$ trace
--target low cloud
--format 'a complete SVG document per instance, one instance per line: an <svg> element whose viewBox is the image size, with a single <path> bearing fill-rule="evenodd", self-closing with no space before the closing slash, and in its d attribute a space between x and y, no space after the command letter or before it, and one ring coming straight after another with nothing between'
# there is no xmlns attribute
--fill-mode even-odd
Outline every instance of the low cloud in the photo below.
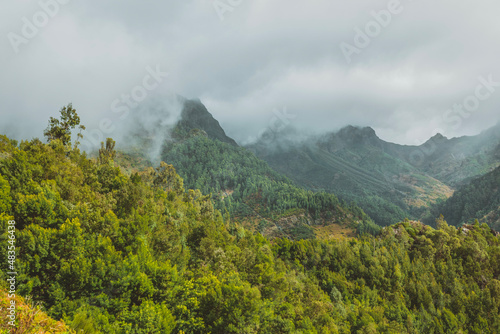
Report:
<svg viewBox="0 0 500 334"><path fill-rule="evenodd" d="M42 8L38 2L15 1L0 12L0 51L0 95L2 119L0 131L18 139L41 137L50 116L55 116L63 105L72 102L87 128L99 128L99 123L111 113L112 102L142 82L146 67L158 65L170 75L154 93L159 96L174 92L189 98L199 97L230 135L241 143L250 141L268 127L274 116L272 110L285 107L296 116L292 125L312 131L332 131L349 124L373 127L384 140L412 144L421 143L438 131L449 137L478 133L499 120L500 92L495 92L456 127L449 125L444 116L448 110L474 92L480 77L491 77L500 82L497 60L500 47L495 41L500 30L497 14L500 4L491 0L480 2L444 0L440 2L401 0L401 11L348 63L340 47L341 43L353 43L357 27L363 29L374 17L372 13L387 9L389 1L334 2L321 0L310 3L298 1L244 1L224 12L222 21L211 0L192 0L170 3L125 1L91 2L70 1L62 6L27 44L21 44L17 53L8 37L9 33L21 34L25 16L29 21Z"/></svg>

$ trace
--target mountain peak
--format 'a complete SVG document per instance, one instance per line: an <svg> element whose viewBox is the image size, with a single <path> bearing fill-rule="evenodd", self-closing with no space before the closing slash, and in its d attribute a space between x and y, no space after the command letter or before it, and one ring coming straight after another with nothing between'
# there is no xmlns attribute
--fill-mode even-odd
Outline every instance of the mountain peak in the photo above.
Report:
<svg viewBox="0 0 500 334"><path fill-rule="evenodd" d="M349 134L347 135L358 134L368 136L376 136L375 130L373 128L369 127L362 127L350 125L348 125L339 130L338 134Z"/></svg>
<svg viewBox="0 0 500 334"><path fill-rule="evenodd" d="M181 119L178 124L178 128L181 132L188 133L192 130L196 129L203 130L211 138L221 140L219 141L225 142L234 146L238 146L236 142L232 138L228 137L218 122L207 109L199 99L188 99L184 101L184 105L181 114Z"/></svg>
<svg viewBox="0 0 500 334"><path fill-rule="evenodd" d="M379 139L374 129L370 127L358 127L350 125L341 129L336 135L336 136L349 143L356 144L374 141Z"/></svg>
<svg viewBox="0 0 500 334"><path fill-rule="evenodd" d="M444 136L440 133L437 133L426 142L441 142L448 141L448 138Z"/></svg>
<svg viewBox="0 0 500 334"><path fill-rule="evenodd" d="M432 137L432 138L437 139L448 139L448 138L444 136L440 133L437 133L437 134Z"/></svg>
<svg viewBox="0 0 500 334"><path fill-rule="evenodd" d="M375 130L370 127L360 127L349 125L336 132L330 133L324 136L319 140L320 146L331 152L333 152L340 149L347 148L361 147L366 145L372 147L379 147L383 142L376 134Z"/></svg>

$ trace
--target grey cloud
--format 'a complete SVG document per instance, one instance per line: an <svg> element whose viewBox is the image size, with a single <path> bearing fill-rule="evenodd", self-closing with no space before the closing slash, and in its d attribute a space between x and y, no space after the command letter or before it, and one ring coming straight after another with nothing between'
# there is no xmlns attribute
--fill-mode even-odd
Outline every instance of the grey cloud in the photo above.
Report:
<svg viewBox="0 0 500 334"><path fill-rule="evenodd" d="M54 116L63 105L72 101L87 127L95 129L103 118L109 117L112 102L141 82L147 66L159 65L171 75L155 94L174 92L189 98L200 97L230 136L247 143L268 127L274 116L273 109L285 107L297 117L292 121L297 127L320 131L336 130L348 124L374 127L383 139L400 143L416 144L440 130L448 137L477 133L499 120L500 88L455 128L442 117L447 110L474 92L478 77L491 75L500 82L497 60L500 48L496 42L500 27L497 17L500 3L490 0L480 2L443 0L438 2L401 0L403 10L348 64L339 47L341 42L353 43L355 26L362 28L373 18L370 13L387 8L388 1L284 1L243 1L220 20L210 0L196 0L177 2L138 1L72 2L61 7L59 13L26 45L21 45L19 54L14 53L6 36L10 32L20 33L23 15L29 18L40 8L37 2L13 2L0 11L0 35L5 36L0 43L0 95L2 119L0 132L19 138L41 137L49 117ZM146 101L141 107L150 106Z"/></svg>

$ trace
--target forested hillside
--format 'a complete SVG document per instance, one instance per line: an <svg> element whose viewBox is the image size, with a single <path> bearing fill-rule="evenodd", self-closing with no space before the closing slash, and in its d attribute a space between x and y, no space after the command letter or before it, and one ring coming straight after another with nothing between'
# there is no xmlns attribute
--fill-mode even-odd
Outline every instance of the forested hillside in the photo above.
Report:
<svg viewBox="0 0 500 334"><path fill-rule="evenodd" d="M455 188L466 183L475 177L483 175L500 164L500 124L476 136L448 139L438 134L420 146L407 146L386 142L379 138L373 129L348 126L337 132L324 135L306 136L293 129L287 128L280 131L268 131L255 143L248 146L259 157L268 162L272 168L288 176L300 185L309 189L321 189L335 193L339 197L349 201L354 201L378 224L382 226L396 222L406 217L417 219L428 216L432 207L451 196Z"/></svg>
<svg viewBox="0 0 500 334"><path fill-rule="evenodd" d="M7 221L16 220L16 243L17 295L32 296L34 302L41 303L48 315L86 333L436 333L500 333L500 239L484 224L458 229L440 221L435 229L410 221L384 228L380 235L338 240L311 240L293 241L283 237L270 240L235 223L227 216L215 209L210 198L199 190L184 190L184 181L171 165L166 164L129 174L125 173L115 161L114 141L110 139L102 147L96 159L90 159L75 146L69 132L77 123L71 108L65 108L66 118L49 126L50 144L45 144L37 139L18 143L4 136L0 136L0 223L2 230L0 244L3 254L7 254ZM2 288L6 283L7 256L0 259Z"/></svg>
<svg viewBox="0 0 500 334"><path fill-rule="evenodd" d="M297 187L287 178L272 170L266 163L244 148L232 146L199 133L183 140L171 144L163 153L162 159L174 165L186 182L186 189L200 189L203 193L212 195L216 208L223 212L228 212L236 221L247 222L246 226L252 228L256 225L257 230L266 235L277 236L287 236L295 239L314 237L313 226L334 224L346 226L356 229L360 232L376 232L377 228L365 214L356 205L348 206L337 199L335 195L322 192L307 191Z"/></svg>
<svg viewBox="0 0 500 334"><path fill-rule="evenodd" d="M469 183L459 188L449 200L433 209L434 216L439 213L443 214L449 223L453 225L457 225L465 223L473 223L476 218L485 223L495 230L500 231L500 167L483 176L473 180Z"/></svg>
<svg viewBox="0 0 500 334"><path fill-rule="evenodd" d="M174 101L180 101L182 106L178 123L160 127L162 116L167 117L172 114L168 108L157 107L150 115L146 109L142 116L149 120L153 117L159 117L154 127L149 128L138 119L132 131L137 135L133 145L122 146L117 158L120 163L133 167L146 166L152 164L150 150L155 151L155 138L166 138L161 144L160 155L152 160L165 161L174 166L178 172L185 180L185 189L199 189L205 194L211 194L216 208L251 230L258 231L266 236L277 237L288 237L294 239L321 237L343 237L352 236L358 233L377 233L379 228L357 205L340 201L334 194L305 190L295 185L293 181L270 168L266 162L258 158L246 148L240 147L229 137L199 100L189 100L176 96Z"/></svg>
<svg viewBox="0 0 500 334"><path fill-rule="evenodd" d="M316 137L311 137L298 142L293 138L297 136L293 129L287 129L277 133L268 132L255 144L249 146L258 156L268 162L271 167L293 179L300 185L309 189L330 191L347 201L355 201L378 224L383 226L397 222L408 217L419 217L434 203L439 200L444 200L453 192L448 186L418 170L415 166L386 152L383 143L371 128L346 127L337 133Z"/></svg>

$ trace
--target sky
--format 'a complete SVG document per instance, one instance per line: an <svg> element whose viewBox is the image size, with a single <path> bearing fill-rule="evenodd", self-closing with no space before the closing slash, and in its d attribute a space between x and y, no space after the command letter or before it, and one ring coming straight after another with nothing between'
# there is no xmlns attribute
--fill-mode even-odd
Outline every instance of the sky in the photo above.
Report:
<svg viewBox="0 0 500 334"><path fill-rule="evenodd" d="M500 118L499 19L500 2L491 0L474 1L466 0L386 0L330 1L267 0L99 1L44 0L38 1L17 0L0 3L0 132L16 139L29 139L43 136L49 117L58 115L60 108L71 102L87 127L86 136L90 142L119 135L122 123L138 117L151 103L176 94L189 98L199 98L231 137L244 144L256 139L263 131L280 123L318 132L335 131L347 125L371 126L382 139L402 144L420 144L438 132L450 137L476 134L498 122Z"/></svg>

